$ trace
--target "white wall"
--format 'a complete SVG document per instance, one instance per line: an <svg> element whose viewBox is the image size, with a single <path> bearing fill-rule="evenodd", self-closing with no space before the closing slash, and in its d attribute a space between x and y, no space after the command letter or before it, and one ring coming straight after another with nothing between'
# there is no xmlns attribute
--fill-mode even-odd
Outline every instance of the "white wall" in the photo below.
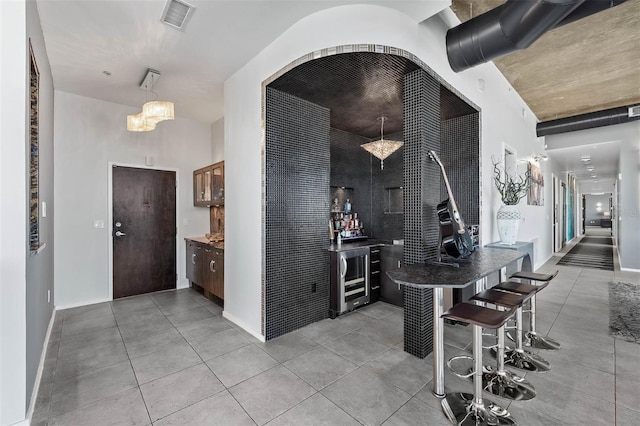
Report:
<svg viewBox="0 0 640 426"><path fill-rule="evenodd" d="M635 270L640 270L640 150L640 121L628 123L628 137L623 140L621 146L619 169L621 176L619 183L618 234L618 246L621 268Z"/></svg>
<svg viewBox="0 0 640 426"><path fill-rule="evenodd" d="M55 303L57 308L108 300L110 287L108 264L108 256L111 239L108 206L108 176L109 162L145 166L145 156L152 156L156 167L178 169L178 243L177 262L180 285L186 286L184 237L205 234L209 229L209 212L207 208L193 207L192 196L192 170L211 163L211 125L179 118L158 124L156 130L149 132L127 132L126 127L126 116L140 111L133 108L57 91L55 91L54 194L56 202L55 221ZM104 229L93 229L93 220L104 220Z"/></svg>
<svg viewBox="0 0 640 426"><path fill-rule="evenodd" d="M498 239L494 217L500 205L499 197L490 179L492 168L491 157L500 155L503 141L516 149L520 158L542 152L542 143L535 135L536 119L521 99L492 64L485 64L459 74L453 73L448 64L444 41L446 30L457 19L449 9L445 10L446 25L438 16L418 24L410 17L392 9L376 6L357 5L332 8L319 12L302 19L225 82L225 183L226 187L225 260L225 315L254 334L261 334L261 284L263 241L262 218L261 111L261 82L294 60L316 50L336 46L361 43L386 45L404 49L415 54L437 73L482 108L481 121L483 196L482 230L484 244ZM520 239L539 238L542 249L537 260L538 264L550 256L550 227L547 223L551 209L548 204L543 207L521 206L525 221L521 227ZM486 88L483 93L477 89L478 78L484 79ZM550 200L550 186L545 186L545 199ZM549 180L549 172L545 170L545 179Z"/></svg>
<svg viewBox="0 0 640 426"><path fill-rule="evenodd" d="M0 426L24 420L26 411L26 261L27 243L27 200L26 175L28 168L26 160L27 96L27 72L26 5L24 0L7 2L0 0L0 98L0 192L2 201L0 205Z"/></svg>
<svg viewBox="0 0 640 426"><path fill-rule="evenodd" d="M216 163L224 160L224 117L215 122L211 125L212 137L212 163Z"/></svg>

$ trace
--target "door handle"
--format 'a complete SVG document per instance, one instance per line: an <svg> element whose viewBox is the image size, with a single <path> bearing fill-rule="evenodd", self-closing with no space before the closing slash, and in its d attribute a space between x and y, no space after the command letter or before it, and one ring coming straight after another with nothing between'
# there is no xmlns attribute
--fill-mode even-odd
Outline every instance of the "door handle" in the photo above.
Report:
<svg viewBox="0 0 640 426"><path fill-rule="evenodd" d="M216 261L212 260L210 262L210 270L211 272L215 272L215 262Z"/></svg>
<svg viewBox="0 0 640 426"><path fill-rule="evenodd" d="M122 232L119 230L115 232L115 236L119 237L121 236L125 236L126 234L127 233Z"/></svg>
<svg viewBox="0 0 640 426"><path fill-rule="evenodd" d="M341 256L340 259L340 274L341 278L344 278L346 275L347 266L347 262L345 258Z"/></svg>
<svg viewBox="0 0 640 426"><path fill-rule="evenodd" d="M196 253L192 254L192 264L196 265L194 264L196 264L195 257L196 259L196 254L194 254Z"/></svg>

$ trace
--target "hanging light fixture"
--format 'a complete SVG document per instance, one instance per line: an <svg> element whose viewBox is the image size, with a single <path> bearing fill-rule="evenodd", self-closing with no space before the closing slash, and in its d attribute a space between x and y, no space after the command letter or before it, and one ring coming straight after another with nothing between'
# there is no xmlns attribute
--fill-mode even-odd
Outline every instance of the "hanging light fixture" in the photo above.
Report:
<svg viewBox="0 0 640 426"><path fill-rule="evenodd" d="M145 131L150 131L155 129L157 123L161 121L174 119L174 103L167 101L160 101L154 100L146 102L143 106L141 113L127 116L127 130L136 132ZM160 74L157 70L148 69L147 74L140 85L140 87L145 89L147 93L147 98L150 91L157 97L157 94L152 90L153 86Z"/></svg>
<svg viewBox="0 0 640 426"><path fill-rule="evenodd" d="M133 115L127 115L127 130L135 132L150 131L155 129L156 123L150 120L145 119L142 113L140 113Z"/></svg>
<svg viewBox="0 0 640 426"><path fill-rule="evenodd" d="M388 118L383 116L376 119L381 122L381 135L380 139L375 141L360 145L361 147L376 157L381 160L381 171L384 167L383 163L385 159L401 147L403 146L403 141L384 140L384 123Z"/></svg>

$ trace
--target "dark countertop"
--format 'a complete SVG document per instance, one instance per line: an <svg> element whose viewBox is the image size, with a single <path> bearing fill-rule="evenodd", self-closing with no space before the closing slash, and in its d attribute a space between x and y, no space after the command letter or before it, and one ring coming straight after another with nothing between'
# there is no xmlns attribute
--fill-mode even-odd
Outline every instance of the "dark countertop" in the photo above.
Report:
<svg viewBox="0 0 640 426"><path fill-rule="evenodd" d="M442 265L431 263L421 263L404 266L399 269L388 272L388 276L395 282L403 285L420 288L432 288L436 287L453 288L463 288L515 261L526 256L526 252L488 248L479 248L465 261L460 261L458 268L447 265Z"/></svg>
<svg viewBox="0 0 640 426"><path fill-rule="evenodd" d="M363 247L373 247L385 245L393 245L393 240L368 239L366 240L357 241L349 242L344 242L340 245L335 244L331 244L327 249L331 252L340 252Z"/></svg>

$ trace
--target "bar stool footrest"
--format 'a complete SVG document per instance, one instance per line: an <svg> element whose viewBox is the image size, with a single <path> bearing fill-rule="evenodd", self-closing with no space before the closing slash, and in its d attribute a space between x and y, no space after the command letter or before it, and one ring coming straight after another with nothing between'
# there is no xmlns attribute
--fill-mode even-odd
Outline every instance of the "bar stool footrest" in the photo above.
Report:
<svg viewBox="0 0 640 426"><path fill-rule="evenodd" d="M465 426L486 425L516 425L515 421L507 410L500 406L483 398L483 404L479 407L475 406L473 394L465 393L453 393L446 396L441 402L442 407L445 414L452 424Z"/></svg>
<svg viewBox="0 0 640 426"><path fill-rule="evenodd" d="M458 355L460 356L455 356L451 358L447 361L447 366L452 373L458 377L465 379L468 378L473 378L475 371L471 368L466 369L467 373L459 373L452 365L453 362L461 359L465 359L469 360L473 363L473 357L468 355Z"/></svg>

